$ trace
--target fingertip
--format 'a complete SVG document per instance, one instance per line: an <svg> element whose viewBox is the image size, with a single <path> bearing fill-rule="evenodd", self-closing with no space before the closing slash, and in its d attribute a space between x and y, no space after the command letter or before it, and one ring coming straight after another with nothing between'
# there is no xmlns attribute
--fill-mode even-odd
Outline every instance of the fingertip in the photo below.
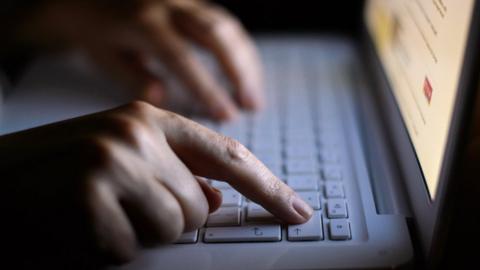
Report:
<svg viewBox="0 0 480 270"><path fill-rule="evenodd" d="M246 90L239 93L238 99L241 106L245 109L253 111L258 111L264 108L265 104L264 99L260 94L252 94L260 92L259 90Z"/></svg>
<svg viewBox="0 0 480 270"><path fill-rule="evenodd" d="M165 99L165 89L162 83L158 82L151 82L147 84L147 85L144 89L143 96L142 98L146 101L156 106L160 106L164 103Z"/></svg>
<svg viewBox="0 0 480 270"><path fill-rule="evenodd" d="M279 219L288 224L302 224L306 222L310 219L313 214L313 209L305 202L294 193L288 198L277 198L272 202L268 202L264 204L265 208L273 214Z"/></svg>
<svg viewBox="0 0 480 270"><path fill-rule="evenodd" d="M221 206L223 199L222 192L218 189L214 187L211 186L206 180L198 176L196 177L207 199L209 206L209 213L211 213L215 211Z"/></svg>
<svg viewBox="0 0 480 270"><path fill-rule="evenodd" d="M303 206L296 205L290 204L292 205L287 205L286 208L280 209L276 208L278 209L271 208L269 209L265 207L269 212L271 209L271 213L277 218L286 224L301 224L305 223L310 219L311 215L310 210L307 208L304 209Z"/></svg>
<svg viewBox="0 0 480 270"><path fill-rule="evenodd" d="M313 209L302 199L296 195L293 195L292 200L292 206L298 216L302 217L298 219L299 223L304 223L310 219L313 213Z"/></svg>
<svg viewBox="0 0 480 270"><path fill-rule="evenodd" d="M220 104L216 105L210 106L210 113L213 118L220 121L231 121L235 119L238 115L238 109L233 105L221 105Z"/></svg>
<svg viewBox="0 0 480 270"><path fill-rule="evenodd" d="M215 212L221 205L223 200L223 196L221 191L218 189L214 187L212 187L212 189L216 195L214 196L212 196L212 200L208 202L210 207L209 209L209 213Z"/></svg>

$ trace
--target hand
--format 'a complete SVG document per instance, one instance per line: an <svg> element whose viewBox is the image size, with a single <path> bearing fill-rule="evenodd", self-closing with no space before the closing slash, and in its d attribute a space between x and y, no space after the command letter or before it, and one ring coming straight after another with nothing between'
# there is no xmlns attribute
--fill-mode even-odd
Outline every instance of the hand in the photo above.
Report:
<svg viewBox="0 0 480 270"><path fill-rule="evenodd" d="M164 85L158 75L152 73L149 62L153 59L159 59L186 87L206 108L210 115L218 119L230 119L237 114L237 106L229 95L195 57L189 44L190 40L204 47L214 55L233 86L235 99L240 106L247 109L258 109L263 105L261 74L261 68L254 45L238 21L231 16L226 10L204 1L190 0L161 0L89 1L69 0L67 1L44 1L19 28L17 38L29 43L38 44L50 48L63 46L80 48L86 52L89 57L112 75L137 91L141 98L157 106L165 100Z"/></svg>
<svg viewBox="0 0 480 270"><path fill-rule="evenodd" d="M148 245L171 242L183 232L192 230L205 224L208 213L218 208L221 203L221 193L211 187L199 176L224 180L251 200L260 204L283 221L289 223L302 223L307 221L313 210L291 189L275 176L241 144L171 112L161 110L142 102L135 102L113 110L0 137L0 171L3 181L0 197L3 217L2 225L11 224L13 242L24 248L25 240L30 249L39 252L49 246L57 246L67 249L82 247L79 241L86 241L85 247L92 246L86 239L90 239L103 255L118 262L128 261L134 257L138 243ZM53 253L55 258L62 257L59 253ZM89 230L93 237L84 236ZM71 252L77 256L83 252ZM40 243L41 248L33 248Z"/></svg>

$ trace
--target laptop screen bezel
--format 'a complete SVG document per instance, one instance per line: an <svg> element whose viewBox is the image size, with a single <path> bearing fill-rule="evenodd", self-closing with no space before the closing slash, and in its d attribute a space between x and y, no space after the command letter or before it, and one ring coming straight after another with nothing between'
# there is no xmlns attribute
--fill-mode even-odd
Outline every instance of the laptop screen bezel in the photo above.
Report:
<svg viewBox="0 0 480 270"><path fill-rule="evenodd" d="M382 109L385 114L385 124L392 136L394 150L398 158L399 166L406 188L408 197L422 249L425 256L430 260L441 248L441 236L438 232L444 230L445 221L450 214L448 202L449 196L452 196L455 185L456 171L458 156L465 142L460 139L466 136L466 132L472 107L471 100L477 89L478 83L478 70L480 70L480 47L480 3L475 1L469 28L467 42L460 75L452 118L440 174L436 198L432 200L421 168L398 106L394 97L392 89L385 74L378 54L366 23L366 15L364 11L364 22L363 26L368 58L374 63L373 76L379 84L379 98L381 99Z"/></svg>

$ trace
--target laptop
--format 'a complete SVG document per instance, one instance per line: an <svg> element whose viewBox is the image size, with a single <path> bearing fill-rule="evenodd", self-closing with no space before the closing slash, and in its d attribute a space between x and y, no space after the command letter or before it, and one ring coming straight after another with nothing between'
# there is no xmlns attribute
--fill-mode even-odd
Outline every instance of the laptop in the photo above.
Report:
<svg viewBox="0 0 480 270"><path fill-rule="evenodd" d="M223 191L222 207L210 215L204 227L184 234L173 244L144 250L136 260L118 269L314 269L409 268L424 260L429 267L438 267L448 243L443 233L450 219L447 202L451 201L454 173L462 134L478 82L478 49L480 4L474 0L456 1L393 1L371 0L365 4L364 15L365 35L363 41L335 34L262 35L255 37L265 67L267 108L260 113L243 115L233 123L219 123L193 116L197 121L244 144L277 175L301 195L315 210L312 219L305 224L297 225L281 224L261 206L251 202L219 179L211 179L211 184ZM15 91L5 97L1 130L2 134L103 110L128 102L132 97L101 77L77 56L41 59L29 70ZM36 111L35 117L19 112Z"/></svg>

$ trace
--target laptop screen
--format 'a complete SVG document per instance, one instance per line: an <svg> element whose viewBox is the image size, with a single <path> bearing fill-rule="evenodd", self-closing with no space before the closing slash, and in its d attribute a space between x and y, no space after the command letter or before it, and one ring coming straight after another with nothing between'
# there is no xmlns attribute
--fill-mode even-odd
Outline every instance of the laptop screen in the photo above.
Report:
<svg viewBox="0 0 480 270"><path fill-rule="evenodd" d="M369 0L365 14L368 28L391 86L418 158L431 199L435 197L439 180L457 89L474 4L474 0L413 0L409 1L397 0L388 1L380 0Z"/></svg>

